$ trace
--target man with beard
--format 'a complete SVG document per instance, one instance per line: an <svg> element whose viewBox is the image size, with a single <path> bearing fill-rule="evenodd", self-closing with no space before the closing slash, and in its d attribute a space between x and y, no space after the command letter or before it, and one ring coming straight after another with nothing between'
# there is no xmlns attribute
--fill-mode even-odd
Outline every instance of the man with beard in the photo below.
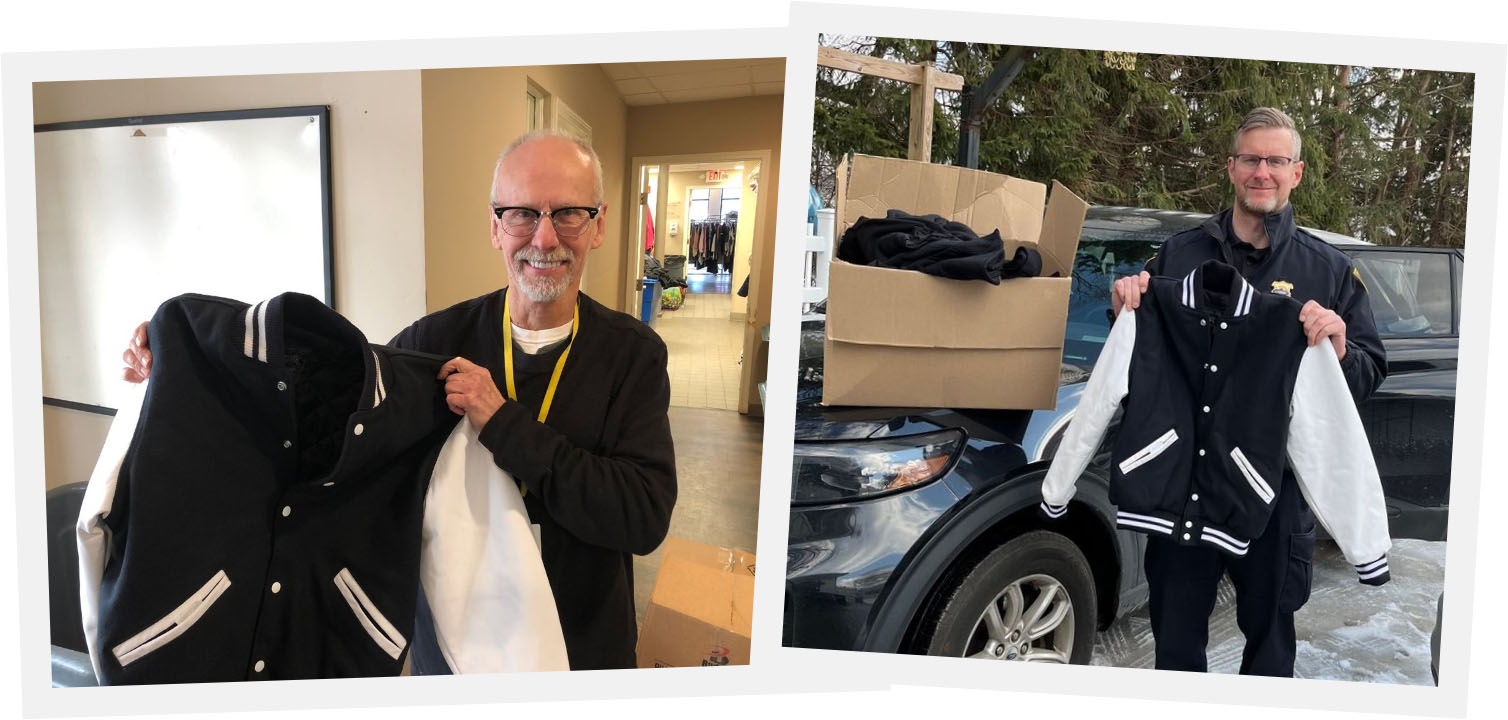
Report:
<svg viewBox="0 0 1508 720"><path fill-rule="evenodd" d="M450 408L475 426L497 465L517 481L540 544L545 569L554 595L572 669L634 668L637 635L632 556L651 553L665 537L678 490L668 415L667 348L654 332L636 318L608 309L579 290L588 253L602 244L606 224L601 165L592 147L574 138L546 131L524 135L505 148L496 164L490 198L491 243L507 264L510 286L423 317L391 339L391 346L451 357L440 372ZM449 672L435 642L432 617L422 595L410 661L414 674L441 674ZM140 381L151 370L143 324L126 353L126 379Z"/></svg>
<svg viewBox="0 0 1508 720"><path fill-rule="evenodd" d="M1354 401L1361 403L1382 383L1386 373L1386 361L1364 286L1349 257L1295 226L1289 195L1302 179L1301 138L1291 118L1275 108L1258 108L1248 113L1235 133L1226 168L1235 193L1235 206L1209 218L1199 227L1171 237L1140 275L1118 279L1112 289L1112 312L1138 308L1152 274L1182 278L1206 260L1218 259L1234 267L1257 291L1286 294L1303 304L1299 317L1310 346L1322 341L1332 342ZM1205 672L1208 618L1214 606L1219 578L1229 572L1237 592L1237 624L1247 639L1240 673L1292 677L1296 646L1293 614L1309 599L1316 523L1288 468L1277 491L1268 525L1245 556L1232 560L1213 548L1190 546L1149 534L1145 563L1150 590L1150 617L1156 643L1156 668Z"/></svg>

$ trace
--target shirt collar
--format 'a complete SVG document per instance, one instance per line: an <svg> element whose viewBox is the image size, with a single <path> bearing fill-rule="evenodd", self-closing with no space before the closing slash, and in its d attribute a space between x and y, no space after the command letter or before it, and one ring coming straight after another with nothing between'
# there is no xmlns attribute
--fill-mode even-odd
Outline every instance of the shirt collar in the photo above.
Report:
<svg viewBox="0 0 1508 720"><path fill-rule="evenodd" d="M1201 302L1204 290L1223 295L1227 299L1225 317L1239 317L1249 313L1255 294L1254 288L1232 267L1217 260L1209 260L1196 267L1182 280L1182 301L1185 306L1195 309L1202 309ZM1218 284L1211 288L1211 283Z"/></svg>

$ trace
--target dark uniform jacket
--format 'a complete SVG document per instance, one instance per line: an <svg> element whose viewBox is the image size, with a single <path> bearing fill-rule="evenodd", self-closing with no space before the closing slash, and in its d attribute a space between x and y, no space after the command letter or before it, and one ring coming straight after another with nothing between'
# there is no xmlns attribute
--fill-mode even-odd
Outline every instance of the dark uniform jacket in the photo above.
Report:
<svg viewBox="0 0 1508 720"><path fill-rule="evenodd" d="M1264 217L1269 247L1260 251L1237 239L1231 228L1232 210L1228 209L1207 219L1198 227L1171 237L1145 268L1153 275L1182 278L1206 260L1216 259L1232 266L1259 292L1285 294L1302 304L1310 300L1339 314L1346 324L1346 354L1340 363L1353 397L1358 405L1382 384L1387 368L1385 352L1377 332L1365 288L1349 257L1294 225L1292 204Z"/></svg>
<svg viewBox="0 0 1508 720"><path fill-rule="evenodd" d="M1124 403L1125 413L1112 454L1111 500L1117 505L1119 527L1165 537L1182 544L1207 546L1241 557L1265 528L1289 459L1305 497L1367 584L1387 582L1387 522L1381 487L1367 439L1330 343L1322 342L1309 349L1298 318L1300 305L1288 297L1258 293L1229 266L1214 260L1201 264L1182 279L1153 278L1139 310L1122 312L1103 350L1043 485L1044 511L1053 518L1064 514L1076 480L1087 466L1116 409Z"/></svg>
<svg viewBox="0 0 1508 720"><path fill-rule="evenodd" d="M608 309L584 294L579 295L580 323L546 421L540 424L537 414L551 371L564 346L530 356L515 348L520 400L506 402L479 434L497 465L528 489L524 499L530 518L539 525L544 567L554 594L572 670L634 667L637 635L632 556L653 552L666 535L676 496L676 470L668 416L669 394L666 346L647 325L628 315ZM393 339L392 345L448 356L461 356L488 369L499 390L505 387L502 336L504 289L458 304L420 319ZM422 618L417 633L426 632Z"/></svg>

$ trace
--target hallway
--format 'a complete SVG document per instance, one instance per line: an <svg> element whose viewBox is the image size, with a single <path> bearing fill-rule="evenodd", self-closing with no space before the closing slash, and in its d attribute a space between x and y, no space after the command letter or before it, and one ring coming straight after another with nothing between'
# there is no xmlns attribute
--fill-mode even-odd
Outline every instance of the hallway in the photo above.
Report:
<svg viewBox="0 0 1508 720"><path fill-rule="evenodd" d="M669 349L668 372L670 377L672 406L737 411L741 367L739 362L743 341L743 322L729 318L732 297L728 292L729 276L690 275L688 281L705 292L688 291L684 304L677 311L663 310L658 318L656 330Z"/></svg>

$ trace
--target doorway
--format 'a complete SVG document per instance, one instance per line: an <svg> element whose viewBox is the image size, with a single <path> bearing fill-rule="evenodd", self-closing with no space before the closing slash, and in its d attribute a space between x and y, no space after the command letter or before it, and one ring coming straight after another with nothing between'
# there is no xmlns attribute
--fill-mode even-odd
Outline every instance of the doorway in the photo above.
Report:
<svg viewBox="0 0 1508 720"><path fill-rule="evenodd" d="M627 264L635 275L627 285L640 308L644 302L641 279L649 275L644 267L659 264L673 279L669 284L680 291L681 301L659 303L651 323L668 347L672 406L738 411L743 394L741 365L747 322L748 300L737 293L748 279L757 244L756 225L759 219L759 186L765 151L742 153L636 159L633 172L640 185L634 261Z"/></svg>

